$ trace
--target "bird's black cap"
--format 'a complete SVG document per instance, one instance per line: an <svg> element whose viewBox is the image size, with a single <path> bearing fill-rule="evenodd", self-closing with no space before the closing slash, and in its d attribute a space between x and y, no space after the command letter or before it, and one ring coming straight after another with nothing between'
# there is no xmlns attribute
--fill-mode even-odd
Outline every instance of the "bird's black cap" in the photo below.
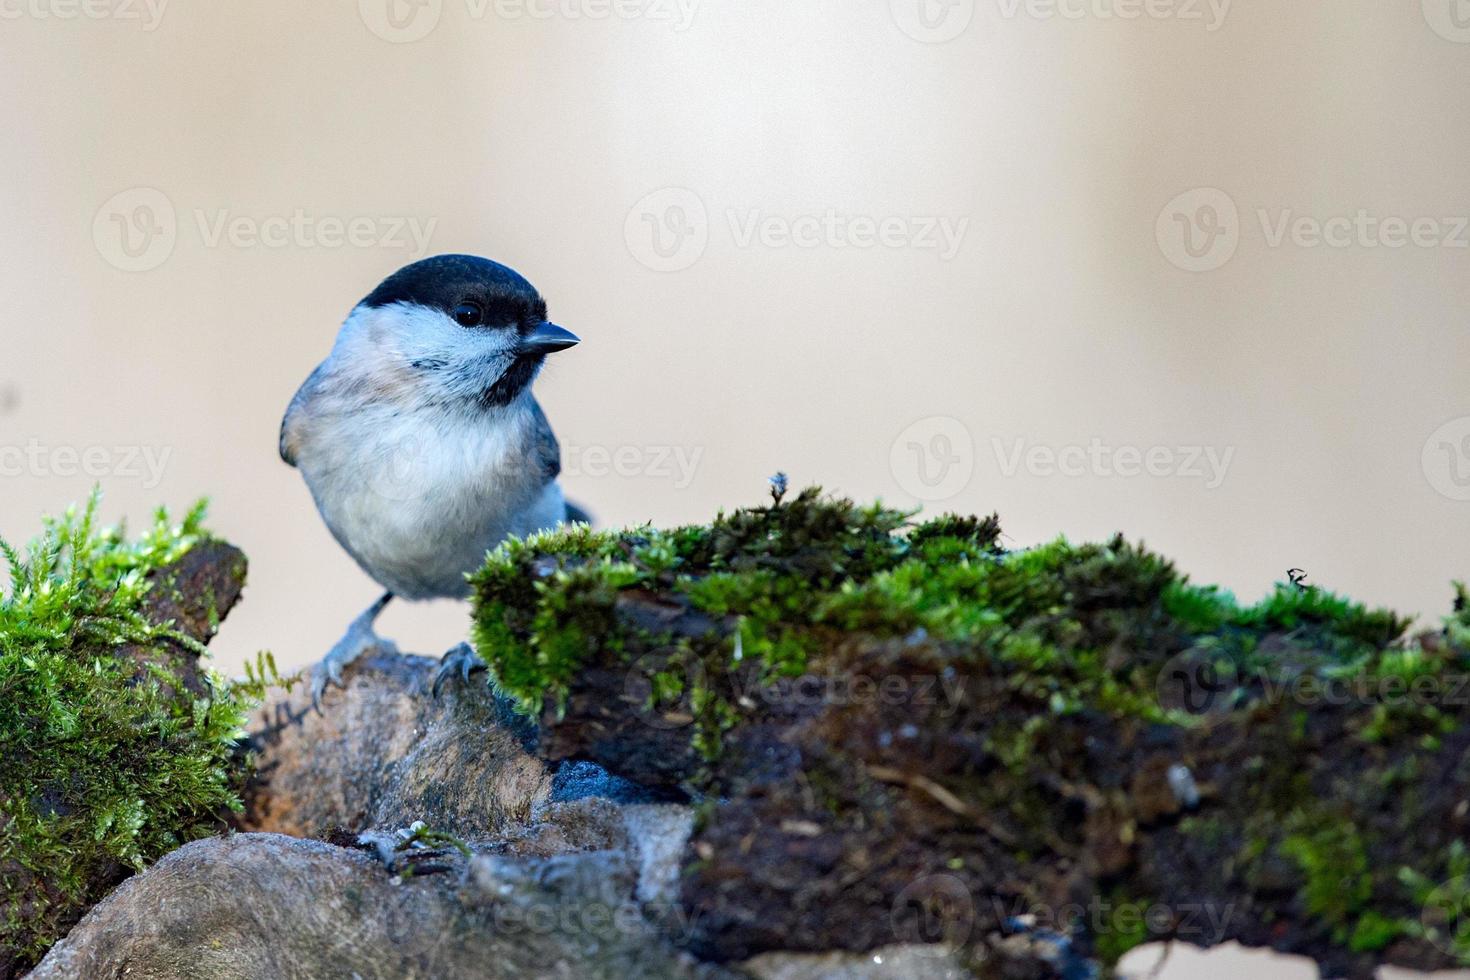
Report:
<svg viewBox="0 0 1470 980"><path fill-rule="evenodd" d="M413 303L450 313L462 304L473 303L484 309L486 323L514 325L523 332L529 332L547 320L547 304L533 285L517 272L504 265L478 256L452 254L432 257L407 265L389 277L361 302L360 306L378 308L401 302Z"/></svg>

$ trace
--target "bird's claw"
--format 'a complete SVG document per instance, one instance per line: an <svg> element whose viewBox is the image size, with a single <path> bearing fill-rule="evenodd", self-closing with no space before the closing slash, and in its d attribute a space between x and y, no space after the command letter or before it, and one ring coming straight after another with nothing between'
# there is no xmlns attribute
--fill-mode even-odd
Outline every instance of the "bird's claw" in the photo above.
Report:
<svg viewBox="0 0 1470 980"><path fill-rule="evenodd" d="M310 673L310 686L312 705L313 710L322 715L321 700L328 686L332 684L342 687L342 680L340 670L333 669L335 665L328 665L325 661L312 666Z"/></svg>
<svg viewBox="0 0 1470 980"><path fill-rule="evenodd" d="M464 683L469 684L472 673L489 669L484 661L468 643L461 643L445 655L435 673L432 685L432 694L435 698L439 696L444 683L458 673Z"/></svg>
<svg viewBox="0 0 1470 980"><path fill-rule="evenodd" d="M369 629L353 627L328 653L323 659L310 669L310 687L313 710L322 715L321 701L330 685L345 689L344 669L367 651L375 648L387 653L397 653L397 646L390 641L381 639Z"/></svg>

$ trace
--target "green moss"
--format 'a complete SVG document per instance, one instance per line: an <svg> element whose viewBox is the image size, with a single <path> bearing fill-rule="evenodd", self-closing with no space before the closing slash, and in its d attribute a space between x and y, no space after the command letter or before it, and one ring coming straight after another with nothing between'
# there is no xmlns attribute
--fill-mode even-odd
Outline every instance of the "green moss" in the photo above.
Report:
<svg viewBox="0 0 1470 980"><path fill-rule="evenodd" d="M823 497L815 487L790 499L719 515L709 526L600 532L581 525L503 544L472 579L476 602L474 637L498 684L528 712L561 705L581 665L610 649L640 649L616 614L617 597L628 590L673 589L694 609L728 622L739 643L707 643L699 653L716 674L727 672L734 656L760 667L762 681L801 676L832 635L857 631L901 637L916 633L982 650L1034 682L1058 714L1093 708L1163 721L1156 689L1157 669L1169 656L1191 646L1211 648L1242 670L1274 669L1282 650L1258 651L1258 638L1282 631L1324 668L1357 669L1406 627L1387 611L1371 611L1322 589L1282 586L1255 605L1242 607L1225 591L1192 585L1164 559L1119 537L1107 543L1075 545L1063 539L1017 553L1002 550L997 519L946 515L914 526L906 513ZM733 709L719 698L707 698L702 739L710 743Z"/></svg>
<svg viewBox="0 0 1470 980"><path fill-rule="evenodd" d="M501 687L526 709L536 711L548 699L559 704L577 670L594 652L624 643L628 631L613 614L619 592L656 586L679 588L695 608L717 617L739 616L748 645L744 654L768 663L773 674L800 675L809 649L802 637L780 630L781 623L808 620L825 591L845 581L896 565L909 547L895 532L905 524L905 515L878 507L858 508L847 501L827 501L811 489L786 504L722 514L710 527L663 531L645 527L619 533L594 531L582 524L502 544L471 579L477 602L473 637Z"/></svg>
<svg viewBox="0 0 1470 980"><path fill-rule="evenodd" d="M1376 952L1382 950L1405 932L1404 927L1398 922L1389 919L1370 909L1359 918L1349 939L1349 948L1356 952Z"/></svg>
<svg viewBox="0 0 1470 980"><path fill-rule="evenodd" d="M1093 923L1096 932L1095 941L1098 958L1104 963L1116 965L1128 952L1155 937L1150 936L1146 915L1149 903L1132 901L1128 893L1115 888L1107 897L1104 906L1110 913L1102 921Z"/></svg>
<svg viewBox="0 0 1470 980"><path fill-rule="evenodd" d="M143 536L128 542L120 529L95 528L96 498L85 509L45 523L45 531L23 554L0 541L11 579L8 593L0 594L0 869L5 870L0 943L23 963L36 960L107 881L108 867L139 868L188 841L217 831L220 811L237 806L238 746L250 694L259 692L263 680L234 686L208 676L209 696L195 699L167 667L166 644L202 651L198 643L164 625L150 624L141 613L150 589L173 587L149 579L150 574L180 558L202 539L202 503L175 526L161 510ZM126 644L134 656L116 655ZM156 649L159 657L135 656Z"/></svg>
<svg viewBox="0 0 1470 980"><path fill-rule="evenodd" d="M1367 852L1360 834L1352 824L1336 820L1313 818L1317 824L1288 835L1280 846L1283 854L1295 861L1306 879L1302 896L1309 912L1333 926L1341 942L1355 929L1359 917L1367 908L1373 896L1373 881L1369 871Z"/></svg>
<svg viewBox="0 0 1470 980"><path fill-rule="evenodd" d="M1470 966L1470 918L1464 911L1470 908L1470 850L1463 841L1457 839L1435 860L1424 862L1423 867L1438 869L1436 874L1426 874L1420 869L1406 866L1399 869L1397 878L1423 913L1418 916L1400 919L1396 924L1402 934L1425 939L1452 951L1460 966Z"/></svg>
<svg viewBox="0 0 1470 980"><path fill-rule="evenodd" d="M1465 584L1458 581L1454 583L1455 597L1452 616L1448 618L1446 625L1448 638L1453 645L1461 649L1470 649L1470 595Z"/></svg>
<svg viewBox="0 0 1470 980"><path fill-rule="evenodd" d="M1293 630L1305 626L1326 626L1335 635L1367 645L1376 646L1386 645L1403 633L1409 623L1387 610L1372 610L1325 590L1314 587L1304 589L1289 585L1279 585L1275 591L1236 619L1239 625L1249 628L1280 630Z"/></svg>

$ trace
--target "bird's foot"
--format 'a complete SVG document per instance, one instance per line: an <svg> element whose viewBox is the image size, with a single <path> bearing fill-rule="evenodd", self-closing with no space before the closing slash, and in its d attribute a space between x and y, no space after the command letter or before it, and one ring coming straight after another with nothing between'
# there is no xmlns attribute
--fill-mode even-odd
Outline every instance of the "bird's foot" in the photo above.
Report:
<svg viewBox="0 0 1470 980"><path fill-rule="evenodd" d="M367 832L356 836L356 846L374 856L390 873L405 877L420 876L450 871L454 865L444 861L452 847L468 858L469 851L466 845L451 835L430 831L422 821L417 821L408 828L392 832Z"/></svg>
<svg viewBox="0 0 1470 980"><path fill-rule="evenodd" d="M432 695L437 698L445 682L452 679L457 673L467 685L473 672L488 670L484 661L468 643L461 643L450 651L442 658L441 663L435 674L432 685Z"/></svg>
<svg viewBox="0 0 1470 980"><path fill-rule="evenodd" d="M321 714L321 700L329 685L345 688L343 670L366 652L375 648L389 654L397 653L397 647L392 641L380 638L369 624L354 622L347 632L333 647L322 660L311 668L310 677L313 708Z"/></svg>

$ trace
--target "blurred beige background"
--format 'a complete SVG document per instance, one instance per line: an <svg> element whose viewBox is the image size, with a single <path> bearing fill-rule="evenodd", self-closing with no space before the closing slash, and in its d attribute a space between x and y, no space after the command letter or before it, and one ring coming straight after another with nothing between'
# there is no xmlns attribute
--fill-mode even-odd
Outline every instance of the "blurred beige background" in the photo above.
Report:
<svg viewBox="0 0 1470 980"><path fill-rule="evenodd" d="M103 484L106 515L142 519L154 504L213 497L213 525L251 555L251 587L216 646L226 670L262 647L290 666L312 661L377 591L328 537L297 474L276 459L276 430L287 399L328 348L340 319L381 277L424 252L469 251L507 261L536 282L584 345L555 359L537 389L567 450L568 490L607 523L692 521L763 497L769 472L904 506L1000 512L1013 545L1126 532L1175 558L1190 574L1254 598L1296 566L1313 582L1433 619L1449 609L1451 578L1470 577L1463 541L1470 526L1470 274L1469 116L1470 6L1461 0L1304 2L1203 0L334 0L210 4L140 0L0 0L0 122L8 138L0 210L0 535L29 538L40 516ZM406 648L437 654L464 636L465 609L395 606L381 625Z"/></svg>

